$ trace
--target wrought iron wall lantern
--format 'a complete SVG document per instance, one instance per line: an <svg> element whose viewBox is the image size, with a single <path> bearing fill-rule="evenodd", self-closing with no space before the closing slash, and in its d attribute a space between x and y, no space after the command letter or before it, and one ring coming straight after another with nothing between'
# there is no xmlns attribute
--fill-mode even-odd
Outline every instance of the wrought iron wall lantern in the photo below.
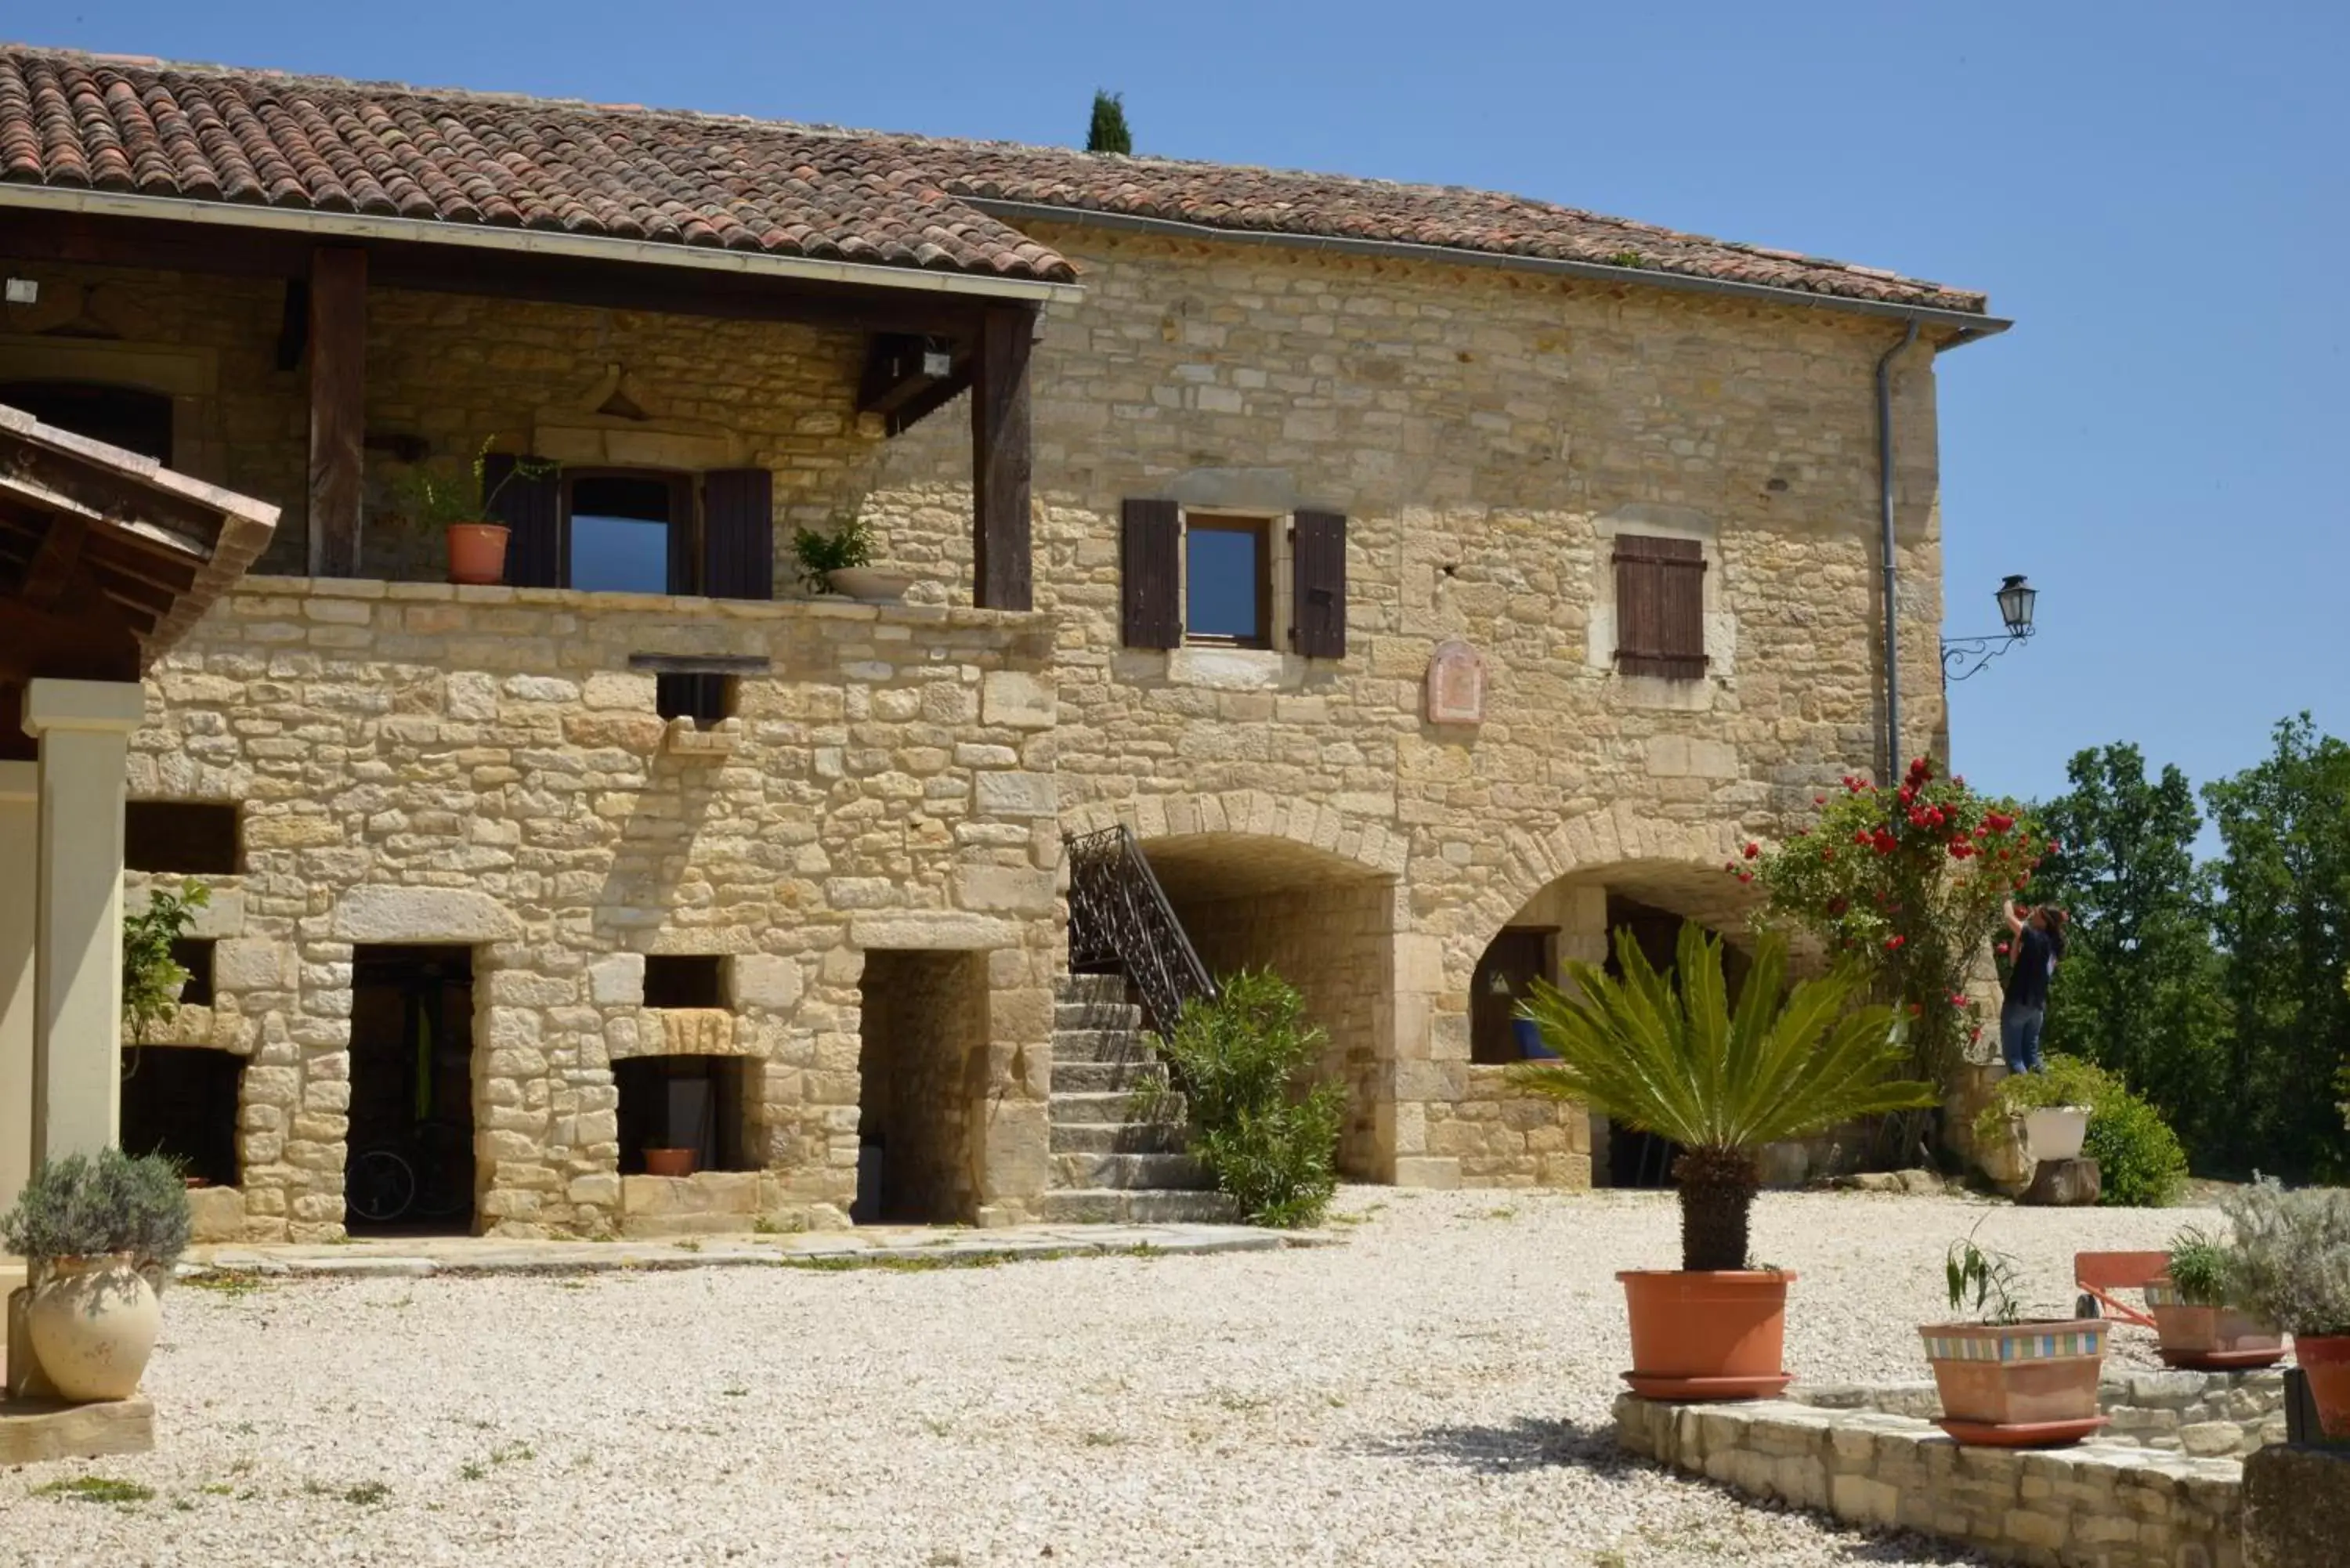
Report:
<svg viewBox="0 0 2350 1568"><path fill-rule="evenodd" d="M1940 640L1940 651L1945 682L1965 680L2003 652L2033 636L2036 592L2022 575L2007 576L1994 595L2006 629L2004 637L1988 636Z"/></svg>

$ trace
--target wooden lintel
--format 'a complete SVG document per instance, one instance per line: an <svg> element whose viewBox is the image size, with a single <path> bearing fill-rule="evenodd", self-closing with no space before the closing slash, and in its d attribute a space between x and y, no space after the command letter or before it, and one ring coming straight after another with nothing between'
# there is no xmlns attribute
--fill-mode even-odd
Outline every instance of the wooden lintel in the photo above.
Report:
<svg viewBox="0 0 2350 1568"><path fill-rule="evenodd" d="M764 674L772 669L772 660L764 655L670 654L634 652L627 657L629 670L661 674L712 675Z"/></svg>
<svg viewBox="0 0 2350 1568"><path fill-rule="evenodd" d="M27 565L17 597L33 608L46 611L57 607L78 572L89 531L87 521L77 514L57 514Z"/></svg>
<svg viewBox="0 0 2350 1568"><path fill-rule="evenodd" d="M1032 460L1030 369L1036 317L1033 306L993 305L984 312L974 358L972 406L974 569L973 603L979 607L1025 611L1033 607L1030 504Z"/></svg>
<svg viewBox="0 0 2350 1568"><path fill-rule="evenodd" d="M361 494L363 467L367 253L354 248L321 247L313 254L309 290L309 371L308 569L313 577L354 577L359 574Z"/></svg>

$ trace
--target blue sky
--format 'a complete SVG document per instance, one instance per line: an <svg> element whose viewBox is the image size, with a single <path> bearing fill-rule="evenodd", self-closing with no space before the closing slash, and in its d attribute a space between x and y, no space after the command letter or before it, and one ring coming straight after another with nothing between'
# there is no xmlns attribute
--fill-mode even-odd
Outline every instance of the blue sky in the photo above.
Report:
<svg viewBox="0 0 2350 1568"><path fill-rule="evenodd" d="M1733 5L1280 3L893 5L485 3L385 6L64 0L1 26L33 43L951 134L1079 141L1094 87L1123 91L1140 151L1503 189L1695 231L1852 259L1984 290L2016 330L1944 358L1939 370L1950 632L1993 630L1991 590L2003 572L2027 571L2040 589L2041 636L1953 690L1956 760L1978 784L2032 795L2062 788L2064 762L2079 746L2127 738L2201 781L2256 762L2276 718L2307 708L2331 733L2350 733L2350 353L2341 289L2350 249L2350 6L2133 5Z"/></svg>

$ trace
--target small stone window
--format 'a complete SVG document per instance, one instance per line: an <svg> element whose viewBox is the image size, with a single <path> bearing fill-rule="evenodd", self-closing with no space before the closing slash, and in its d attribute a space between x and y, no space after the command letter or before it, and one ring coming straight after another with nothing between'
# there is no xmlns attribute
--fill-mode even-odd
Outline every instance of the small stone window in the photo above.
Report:
<svg viewBox="0 0 2350 1568"><path fill-rule="evenodd" d="M643 1002L646 1007L677 1009L724 1007L721 957L717 955L651 955L645 960Z"/></svg>
<svg viewBox="0 0 2350 1568"><path fill-rule="evenodd" d="M124 863L127 869L142 872L192 875L234 875L238 871L239 813L235 805L172 801L132 801L126 804Z"/></svg>
<svg viewBox="0 0 2350 1568"><path fill-rule="evenodd" d="M213 1186L234 1186L238 1180L236 1129L241 1076L246 1058L225 1051L181 1045L128 1046L121 1053L120 1147L132 1155L160 1154L179 1161L185 1175Z"/></svg>
<svg viewBox="0 0 2350 1568"><path fill-rule="evenodd" d="M657 1055L621 1059L612 1064L619 1098L618 1118L622 1173L685 1175L696 1170L755 1170L744 1118L746 1064L744 1058L726 1056ZM656 1151L650 1168L645 1153Z"/></svg>
<svg viewBox="0 0 2350 1568"><path fill-rule="evenodd" d="M735 713L737 695L737 679L724 674L663 674L656 676L656 708L663 720L688 718L705 730Z"/></svg>
<svg viewBox="0 0 2350 1568"><path fill-rule="evenodd" d="M213 967L215 942L213 939L180 938L172 942L171 960L188 973L180 996L182 1004L210 1007L214 1002Z"/></svg>

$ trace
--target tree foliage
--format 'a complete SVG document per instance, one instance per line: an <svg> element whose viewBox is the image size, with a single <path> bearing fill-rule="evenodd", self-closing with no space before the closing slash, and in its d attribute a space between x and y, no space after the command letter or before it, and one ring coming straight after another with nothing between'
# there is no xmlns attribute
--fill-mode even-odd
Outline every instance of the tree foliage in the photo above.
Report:
<svg viewBox="0 0 2350 1568"><path fill-rule="evenodd" d="M143 1040L149 1029L173 1017L189 972L172 959L172 948L192 923L195 912L209 905L209 890L201 884L187 883L176 893L159 886L151 890L147 908L123 919L120 984L124 1033L133 1044Z"/></svg>
<svg viewBox="0 0 2350 1568"><path fill-rule="evenodd" d="M2277 1171L2292 1179L2350 1177L2350 1142L2326 1086L2350 1064L2350 1001L2342 978L2350 966L2350 743L2319 734L2307 713L2277 724L2272 755L2247 771L2206 785L2203 794L2225 848L2217 868L2216 929L2226 958L2223 994L2233 1025L2227 1052L2226 1098L2210 1147L2229 1169Z"/></svg>
<svg viewBox="0 0 2350 1568"><path fill-rule="evenodd" d="M1131 137L1123 110L1122 95L1097 89L1094 97L1086 149L1087 152L1130 155L1132 151Z"/></svg>
<svg viewBox="0 0 2350 1568"><path fill-rule="evenodd" d="M2041 807L2042 817L2061 849L2041 868L2041 896L2068 911L2067 941L2060 982L2050 990L2046 1043L2118 1075L2151 1102L2190 1147L2204 1147L2219 1136L2229 1115L2225 1088L2229 1022L2211 919L2211 873L2195 861L2194 844L2202 826L2189 781L2174 764L2149 780L2142 754L2135 744L2116 744L2080 751L2067 766L2072 790Z"/></svg>

